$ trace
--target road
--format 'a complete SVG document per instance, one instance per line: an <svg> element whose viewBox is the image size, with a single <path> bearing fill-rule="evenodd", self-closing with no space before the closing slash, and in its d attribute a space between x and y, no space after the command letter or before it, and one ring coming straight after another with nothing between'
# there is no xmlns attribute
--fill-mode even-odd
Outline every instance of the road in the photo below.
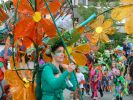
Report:
<svg viewBox="0 0 133 100"><path fill-rule="evenodd" d="M104 93L104 95L101 99L100 97L99 100L113 100L113 93ZM70 100L70 94L69 96L70 92L71 91L65 90L64 92L65 100ZM122 99L125 100L133 100L133 95L128 95L130 96L126 96ZM83 96L84 98L84 100L94 100L90 98L90 94L89 96Z"/></svg>

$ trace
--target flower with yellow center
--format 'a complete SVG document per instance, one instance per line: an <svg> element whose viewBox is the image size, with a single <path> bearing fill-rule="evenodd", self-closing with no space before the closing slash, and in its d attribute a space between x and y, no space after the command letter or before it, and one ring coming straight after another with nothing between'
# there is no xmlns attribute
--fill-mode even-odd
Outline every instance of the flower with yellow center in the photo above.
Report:
<svg viewBox="0 0 133 100"><path fill-rule="evenodd" d="M133 0L121 0L121 2L123 5L124 6L117 7L113 9L111 13L111 17L115 20L120 21L124 19L126 19L125 28L125 32L126 30L127 34L133 34L133 23L132 25L133 21Z"/></svg>
<svg viewBox="0 0 133 100"><path fill-rule="evenodd" d="M98 27L94 30L98 33L102 33L103 29L102 27Z"/></svg>
<svg viewBox="0 0 133 100"><path fill-rule="evenodd" d="M91 38L89 39L90 43L94 45L97 44L98 41L101 41L105 43L110 41L109 40L108 35L112 35L113 34L115 30L112 26L113 25L113 21L110 19L108 19L104 21L104 16L102 15L98 17L97 18L97 19L89 25L91 29L94 29L94 32L91 33Z"/></svg>
<svg viewBox="0 0 133 100"><path fill-rule="evenodd" d="M35 12L33 16L33 20L36 22L39 22L40 21L42 17L41 18L41 13L39 12Z"/></svg>

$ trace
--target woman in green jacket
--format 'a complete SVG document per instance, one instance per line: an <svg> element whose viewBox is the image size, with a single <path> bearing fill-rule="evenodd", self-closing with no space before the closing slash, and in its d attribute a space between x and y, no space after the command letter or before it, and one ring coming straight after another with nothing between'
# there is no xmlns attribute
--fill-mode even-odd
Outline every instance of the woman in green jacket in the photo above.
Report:
<svg viewBox="0 0 133 100"><path fill-rule="evenodd" d="M65 56L64 51L65 53L63 45L60 43L57 44L52 47L51 48L51 52L52 62L50 63L45 64L42 72L41 81L42 96L42 100L64 100L63 94L63 90L66 88L72 91L75 91L76 89L76 79L74 75L73 70L75 69L75 65L73 64L68 65L68 66L65 71L64 69L63 71L64 67L63 63Z"/></svg>

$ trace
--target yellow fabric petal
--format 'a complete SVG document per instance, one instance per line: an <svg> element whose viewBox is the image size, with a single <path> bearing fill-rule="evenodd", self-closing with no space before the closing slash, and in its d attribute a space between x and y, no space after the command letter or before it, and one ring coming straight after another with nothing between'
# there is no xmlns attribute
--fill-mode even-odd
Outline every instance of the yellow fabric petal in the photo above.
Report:
<svg viewBox="0 0 133 100"><path fill-rule="evenodd" d="M80 53L72 52L72 54L71 54L76 62L76 64L80 65L85 66L87 62L87 59L85 55Z"/></svg>
<svg viewBox="0 0 133 100"><path fill-rule="evenodd" d="M129 17L129 18L125 24L125 29L128 35L129 34L133 34L133 16Z"/></svg>
<svg viewBox="0 0 133 100"><path fill-rule="evenodd" d="M102 24L102 28L105 29L110 28L113 24L113 20L109 19L108 19Z"/></svg>
<svg viewBox="0 0 133 100"><path fill-rule="evenodd" d="M133 0L121 0L121 3L126 4L133 4Z"/></svg>
<svg viewBox="0 0 133 100"><path fill-rule="evenodd" d="M88 44L85 44L78 46L74 48L73 49L73 50L81 53L86 54L90 52L90 45Z"/></svg>
<svg viewBox="0 0 133 100"><path fill-rule="evenodd" d="M91 25L89 25L89 27L94 28L95 28L102 25L104 21L104 17L105 16L102 15L98 16L96 20L94 22L93 21Z"/></svg>
<svg viewBox="0 0 133 100"><path fill-rule="evenodd" d="M109 40L108 36L104 33L103 32L100 36L100 41L104 42L105 43L109 42Z"/></svg>
<svg viewBox="0 0 133 100"><path fill-rule="evenodd" d="M116 29L113 27L110 28L104 31L105 33L109 35L113 35L115 33Z"/></svg>
<svg viewBox="0 0 133 100"><path fill-rule="evenodd" d="M112 10L111 15L111 17L115 20L121 21L122 19L126 18L132 14L133 14L133 6L126 6L122 7L118 7Z"/></svg>

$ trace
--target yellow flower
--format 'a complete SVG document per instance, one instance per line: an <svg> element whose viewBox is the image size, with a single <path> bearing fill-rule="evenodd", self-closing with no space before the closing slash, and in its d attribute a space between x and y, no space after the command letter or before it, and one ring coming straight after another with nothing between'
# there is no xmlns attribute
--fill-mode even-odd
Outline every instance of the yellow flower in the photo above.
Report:
<svg viewBox="0 0 133 100"><path fill-rule="evenodd" d="M41 13L39 12L35 12L33 16L33 20L36 22L39 22L40 21L42 17L41 18Z"/></svg>
<svg viewBox="0 0 133 100"><path fill-rule="evenodd" d="M94 32L92 33L91 34L90 40L91 44L95 44L99 41L106 42L104 43L109 42L109 40L108 35L112 35L114 33L115 29L112 27L111 26L113 25L113 21L110 19L108 19L104 21L104 17L102 14L101 16L97 17L97 19L89 25L91 29L94 29Z"/></svg>
<svg viewBox="0 0 133 100"><path fill-rule="evenodd" d="M115 20L122 21L120 20L126 19L125 28L125 32L126 30L127 34L133 34L133 23L132 25L133 19L133 0L121 0L121 2L124 6L117 7L113 9L111 13L111 17Z"/></svg>

